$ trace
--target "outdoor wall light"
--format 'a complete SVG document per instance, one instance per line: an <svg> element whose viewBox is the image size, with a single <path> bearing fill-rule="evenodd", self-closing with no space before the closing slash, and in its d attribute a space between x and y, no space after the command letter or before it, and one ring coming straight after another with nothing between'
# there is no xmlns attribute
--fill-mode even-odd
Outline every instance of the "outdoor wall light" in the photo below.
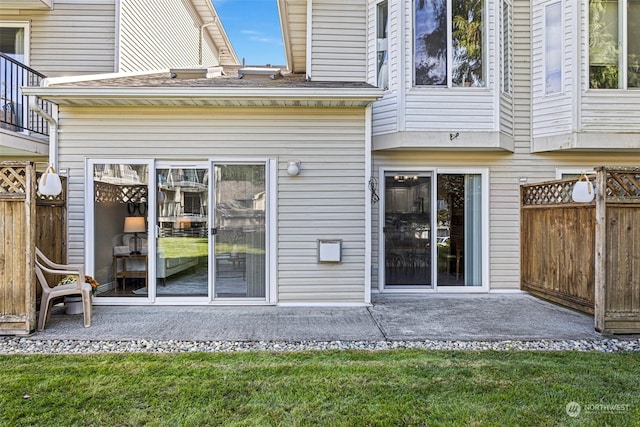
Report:
<svg viewBox="0 0 640 427"><path fill-rule="evenodd" d="M38 184L38 188L39 192L43 195L49 196L56 196L61 193L62 189L61 181L59 175L56 173L52 163L42 175L40 179Z"/></svg>
<svg viewBox="0 0 640 427"><path fill-rule="evenodd" d="M594 199L595 193L593 185L589 180L585 173L582 173L580 177L573 187L572 194L572 198L574 202L581 203L589 203Z"/></svg>
<svg viewBox="0 0 640 427"><path fill-rule="evenodd" d="M294 160L296 161L288 161L287 172L288 176L295 176L299 175L300 171L300 166L301 162L298 160Z"/></svg>

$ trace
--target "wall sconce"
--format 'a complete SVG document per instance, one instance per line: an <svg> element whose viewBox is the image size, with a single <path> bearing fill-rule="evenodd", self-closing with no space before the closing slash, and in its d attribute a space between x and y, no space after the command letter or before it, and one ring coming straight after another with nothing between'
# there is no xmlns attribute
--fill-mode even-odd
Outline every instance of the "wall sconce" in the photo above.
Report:
<svg viewBox="0 0 640 427"><path fill-rule="evenodd" d="M580 177L573 187L572 194L572 198L574 202L581 203L589 203L594 199L595 193L593 185L589 180L585 173L582 173Z"/></svg>
<svg viewBox="0 0 640 427"><path fill-rule="evenodd" d="M61 181L59 175L56 173L52 163L42 175L40 179L38 184L38 188L39 192L43 195L50 196L56 196L61 193L62 189Z"/></svg>
<svg viewBox="0 0 640 427"><path fill-rule="evenodd" d="M299 175L300 171L300 166L301 162L298 160L294 160L296 161L288 161L287 172L288 176L295 176Z"/></svg>
<svg viewBox="0 0 640 427"><path fill-rule="evenodd" d="M124 233L134 233L134 236L130 239L129 244L130 254L141 254L141 239L138 235L139 232L146 232L145 217L125 217L124 228Z"/></svg>

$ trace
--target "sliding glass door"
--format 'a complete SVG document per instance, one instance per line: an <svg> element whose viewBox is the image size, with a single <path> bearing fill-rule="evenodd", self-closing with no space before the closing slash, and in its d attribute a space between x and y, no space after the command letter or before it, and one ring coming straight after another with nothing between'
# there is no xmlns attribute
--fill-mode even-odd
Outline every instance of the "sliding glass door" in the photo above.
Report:
<svg viewBox="0 0 640 427"><path fill-rule="evenodd" d="M88 164L89 194L93 202L87 206L94 222L87 240L93 243L88 255L90 269L101 284L96 293L97 301L112 302L123 299L168 303L177 302L207 303L221 300L268 301L267 229L269 204L268 195L268 162L226 162L108 161L89 160Z"/></svg>
<svg viewBox="0 0 640 427"><path fill-rule="evenodd" d="M479 173L405 172L386 172L384 178L385 194L383 231L384 241L383 276L384 290L422 290L443 288L449 290L459 287L482 287L484 270L483 263L484 232L483 201L483 175Z"/></svg>

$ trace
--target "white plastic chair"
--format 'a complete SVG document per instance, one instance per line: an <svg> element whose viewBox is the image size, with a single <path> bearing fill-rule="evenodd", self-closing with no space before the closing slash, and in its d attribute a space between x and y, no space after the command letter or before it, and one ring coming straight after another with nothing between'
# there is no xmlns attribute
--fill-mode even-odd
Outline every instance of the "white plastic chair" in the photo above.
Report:
<svg viewBox="0 0 640 427"><path fill-rule="evenodd" d="M35 268L37 278L42 288L42 294L38 319L38 331L43 331L46 320L49 320L52 300L58 297L70 295L81 295L83 304L84 326L88 328L91 324L92 292L92 288L90 284L85 282L84 268L82 265L70 264L57 264L50 260L36 247L36 253ZM57 286L56 283L49 284L44 274L45 272L57 276L76 276L76 282Z"/></svg>

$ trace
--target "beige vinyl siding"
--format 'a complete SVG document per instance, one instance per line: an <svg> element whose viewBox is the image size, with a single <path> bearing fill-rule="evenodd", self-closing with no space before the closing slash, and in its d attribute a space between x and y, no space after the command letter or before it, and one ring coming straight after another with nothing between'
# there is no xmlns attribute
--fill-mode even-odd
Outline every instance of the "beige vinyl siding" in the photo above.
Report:
<svg viewBox="0 0 640 427"><path fill-rule="evenodd" d="M176 108L147 107L88 108L62 106L61 110L60 167L70 169L69 228L69 257L72 262L81 262L84 256L84 158L100 159L115 158L173 160L200 160L251 157L277 158L277 277L279 302L364 302L365 218L364 109L301 108L224 108L192 107ZM343 239L343 264L317 264L317 239ZM292 178L286 174L287 160L301 160L301 174Z"/></svg>
<svg viewBox="0 0 640 427"><path fill-rule="evenodd" d="M397 96L386 94L383 99L374 103L372 110L373 130L373 134L377 135L381 134L394 132L398 130L397 125L398 113Z"/></svg>
<svg viewBox="0 0 640 427"><path fill-rule="evenodd" d="M513 135L513 118L513 99L510 94L502 93L500 96L500 132L507 135Z"/></svg>
<svg viewBox="0 0 640 427"><path fill-rule="evenodd" d="M120 71L131 71L161 69L172 67L192 67L197 65L199 61L198 51L200 36L200 23L194 12L189 9L182 0L121 0L120 55ZM206 35L203 47L203 65L219 65L218 59L213 51L210 38Z"/></svg>
<svg viewBox="0 0 640 427"><path fill-rule="evenodd" d="M106 73L115 71L115 57L116 9L115 0L95 0L90 2L77 0L56 0L54 10L18 10L16 14L0 13L0 20L30 21L30 66L49 77L56 77L83 74Z"/></svg>
<svg viewBox="0 0 640 427"><path fill-rule="evenodd" d="M545 9L547 5L554 4L557 0L551 1L540 1L532 6L533 13L532 20L533 35L532 42L532 60L533 102L532 117L533 137L547 136L572 132L574 111L572 95L578 86L573 81L578 77L574 74L573 63L577 48L574 42L572 20L577 19L576 11L573 3L565 0L561 1L563 13L563 44L562 93L545 95Z"/></svg>
<svg viewBox="0 0 640 427"><path fill-rule="evenodd" d="M582 96L582 131L609 132L613 134L623 132L636 132L640 131L640 95L637 91L631 90L626 91L592 90ZM601 145L606 149L606 142Z"/></svg>
<svg viewBox="0 0 640 427"><path fill-rule="evenodd" d="M362 82L366 81L366 45L367 33L366 5L364 0L313 0L312 6L311 79L317 81L355 81Z"/></svg>

